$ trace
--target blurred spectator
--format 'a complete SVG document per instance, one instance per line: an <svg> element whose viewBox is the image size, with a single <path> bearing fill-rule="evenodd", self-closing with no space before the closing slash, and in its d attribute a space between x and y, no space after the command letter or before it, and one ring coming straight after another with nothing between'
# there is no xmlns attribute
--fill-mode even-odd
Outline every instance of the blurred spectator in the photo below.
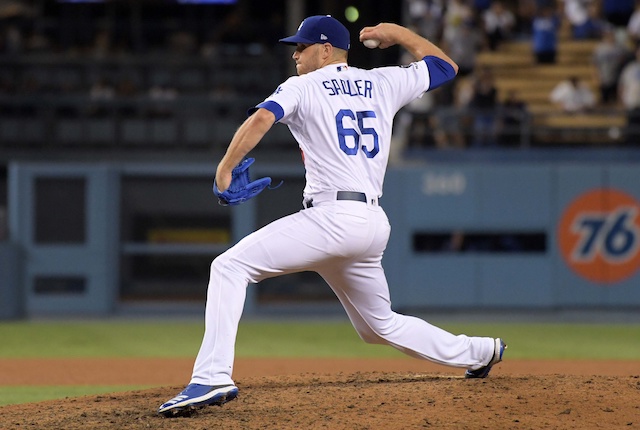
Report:
<svg viewBox="0 0 640 430"><path fill-rule="evenodd" d="M473 119L473 136L472 145L477 147L486 146L494 146L496 142L497 123L496 120L498 104L497 91L493 74L491 70L487 68L479 70L473 85L473 93L468 105Z"/></svg>
<svg viewBox="0 0 640 430"><path fill-rule="evenodd" d="M42 104L38 102L37 98L43 91L43 85L34 74L28 74L22 76L17 88L16 93L26 97L25 103L22 103L15 108L14 113L19 116L35 117L39 107Z"/></svg>
<svg viewBox="0 0 640 430"><path fill-rule="evenodd" d="M231 84L223 82L216 82L214 87L210 93L210 98L211 100L224 102L231 101L238 96L236 89Z"/></svg>
<svg viewBox="0 0 640 430"><path fill-rule="evenodd" d="M96 35L92 46L90 50L91 55L96 59L103 59L112 53L111 33L107 30L100 30Z"/></svg>
<svg viewBox="0 0 640 430"><path fill-rule="evenodd" d="M261 29L254 40L259 42L263 49L267 51L272 51L278 44L274 43L281 38L282 34L286 33L285 22L285 16L276 9L273 9L269 15L268 19L261 20Z"/></svg>
<svg viewBox="0 0 640 430"><path fill-rule="evenodd" d="M560 19L552 7L547 7L542 8L533 21L533 32L532 36L533 50L537 63L542 64L554 64L556 61L556 57L558 41L558 32L560 25Z"/></svg>
<svg viewBox="0 0 640 430"><path fill-rule="evenodd" d="M457 230L452 232L449 238L443 243L442 250L448 252L462 252L465 240L465 234L462 230Z"/></svg>
<svg viewBox="0 0 640 430"><path fill-rule="evenodd" d="M548 7L552 8L556 8L558 5L558 1L560 0L533 0L535 1L535 5L537 10L541 10Z"/></svg>
<svg viewBox="0 0 640 430"><path fill-rule="evenodd" d="M489 9L492 3L492 0L472 0L472 5L475 12L478 16L482 15L487 9Z"/></svg>
<svg viewBox="0 0 640 430"><path fill-rule="evenodd" d="M466 146L464 130L468 129L467 119L467 115L463 112L466 108L470 96L466 97L465 91L459 89L464 87L469 78L460 78L461 84L455 87L450 83L443 85L432 92L437 108L431 118L431 125L436 146L441 149L445 149L454 148L461 149Z"/></svg>
<svg viewBox="0 0 640 430"><path fill-rule="evenodd" d="M633 43L636 47L640 45L640 1L638 1L634 10L630 18L626 27L628 37Z"/></svg>
<svg viewBox="0 0 640 430"><path fill-rule="evenodd" d="M432 244L419 244L426 250L439 250L445 252L475 253L478 252L521 252L525 249L535 249L536 244L518 235L512 234L484 234L470 233L459 230L455 230L449 235L442 235L441 237L432 239Z"/></svg>
<svg viewBox="0 0 640 430"><path fill-rule="evenodd" d="M0 28L0 52L9 55L16 55L22 53L24 49L24 42L22 33L20 29L17 25L12 24L4 28Z"/></svg>
<svg viewBox="0 0 640 430"><path fill-rule="evenodd" d="M16 107L10 102L11 98L11 95L15 94L16 90L13 80L10 76L0 76L0 115L4 118L16 115L17 111Z"/></svg>
<svg viewBox="0 0 640 430"><path fill-rule="evenodd" d="M11 76L9 75L0 75L0 95L9 95L15 93L15 88L13 80Z"/></svg>
<svg viewBox="0 0 640 430"><path fill-rule="evenodd" d="M124 78L117 83L115 88L116 100L118 103L118 108L117 110L118 114L124 117L129 117L136 116L138 113L136 101L134 100L138 95L138 89L133 80L129 78Z"/></svg>
<svg viewBox="0 0 640 430"><path fill-rule="evenodd" d="M69 80L60 81L56 86L52 86L53 93L56 94L58 102L57 106L55 110L58 117L65 118L77 118L80 110L74 96L78 91L75 80Z"/></svg>
<svg viewBox="0 0 640 430"><path fill-rule="evenodd" d="M115 95L115 90L109 81L105 78L99 78L92 86L90 89L90 99L94 101L112 101Z"/></svg>
<svg viewBox="0 0 640 430"><path fill-rule="evenodd" d="M520 0L516 2L515 18L516 22L514 32L519 36L523 36L527 38L531 38L533 21L536 14L536 0Z"/></svg>
<svg viewBox="0 0 640 430"><path fill-rule="evenodd" d="M456 38L466 25L473 25L473 11L469 5L463 0L451 0L447 5L446 11L444 17L443 40L445 43L449 43L452 39Z"/></svg>
<svg viewBox="0 0 640 430"><path fill-rule="evenodd" d="M586 83L576 76L570 76L569 78L556 85L551 92L550 99L553 103L562 108L563 111L569 113L579 113L587 111L595 106L596 100L595 96L593 92Z"/></svg>
<svg viewBox="0 0 640 430"><path fill-rule="evenodd" d="M90 89L89 95L90 101L88 111L88 115L94 117L103 117L107 115L109 111L107 104L113 100L115 96L115 90L109 81L104 78L99 78L94 83Z"/></svg>
<svg viewBox="0 0 640 430"><path fill-rule="evenodd" d="M592 0L562 0L564 4L564 15L571 27L573 38L580 38L576 36L584 31L582 29L587 23L589 18L588 7Z"/></svg>
<svg viewBox="0 0 640 430"><path fill-rule="evenodd" d="M573 34L573 38L577 40L586 39L596 39L600 38L605 29L610 26L600 15L598 5L594 2L590 2L586 7L587 17L580 25L576 25L572 27Z"/></svg>
<svg viewBox="0 0 640 430"><path fill-rule="evenodd" d="M635 55L635 59L626 65L623 69L620 76L618 90L620 99L625 107L627 114L627 142L634 144L640 143L640 52L640 48L636 48Z"/></svg>
<svg viewBox="0 0 640 430"><path fill-rule="evenodd" d="M432 127L432 116L434 104L434 97L431 92L427 92L421 97L412 101L401 111L401 115L399 119L399 126L404 125L405 129L406 142L409 146L416 147L429 147L434 146L435 142L433 138Z"/></svg>
<svg viewBox="0 0 640 430"><path fill-rule="evenodd" d="M458 64L459 68L458 75L461 77L469 75L475 70L477 54L481 49L483 43L482 36L474 25L466 23L454 33L452 33L447 41L443 43L443 47L451 58Z"/></svg>
<svg viewBox="0 0 640 430"><path fill-rule="evenodd" d="M594 73L599 85L600 97L600 103L605 104L611 104L617 102L617 88L619 75L622 64L628 54L626 47L618 43L612 30L608 30L603 33L601 40L594 49L592 60L594 65Z"/></svg>
<svg viewBox="0 0 640 430"><path fill-rule="evenodd" d="M433 41L440 40L443 31L442 24L445 7L444 0L408 0L408 11L410 22L419 34L428 39Z"/></svg>
<svg viewBox="0 0 640 430"><path fill-rule="evenodd" d="M25 49L30 53L46 53L51 51L52 45L49 37L42 29L38 27L29 35L25 39Z"/></svg>
<svg viewBox="0 0 640 430"><path fill-rule="evenodd" d="M73 4L64 2L60 2L57 19L57 41L61 49L67 53L76 54L82 54L90 50L95 38L95 33L97 26L93 9L81 4Z"/></svg>
<svg viewBox="0 0 640 430"><path fill-rule="evenodd" d="M167 48L171 54L182 55L189 55L194 54L197 50L197 45L196 40L194 35L188 32L184 31L176 31L170 34Z"/></svg>
<svg viewBox="0 0 640 430"><path fill-rule="evenodd" d="M436 146L441 149L445 149L454 148L461 149L466 146L465 139L463 132L463 128L464 118L459 107L454 105L440 106L436 109L435 114L432 118L431 125L433 128L433 134Z"/></svg>
<svg viewBox="0 0 640 430"><path fill-rule="evenodd" d="M214 88L209 92L208 99L214 102L213 113L217 116L223 118L238 112L231 108L231 104L228 102L233 102L233 100L239 96L238 88L234 87L231 83L219 82L214 84Z"/></svg>
<svg viewBox="0 0 640 430"><path fill-rule="evenodd" d="M167 118L172 117L174 113L173 104L177 97L178 93L176 89L168 85L156 85L149 90L149 98L151 102L151 107L148 111L148 116L154 118Z"/></svg>
<svg viewBox="0 0 640 430"><path fill-rule="evenodd" d="M495 51L501 42L511 39L513 30L516 22L514 14L510 10L506 9L502 1L495 0L491 2L490 7L483 13L482 17L484 30L487 37L488 44L490 51Z"/></svg>
<svg viewBox="0 0 640 430"><path fill-rule="evenodd" d="M138 89L137 87L131 78L126 77L122 79L117 83L116 88L116 96L119 98L130 98L134 97L138 95Z"/></svg>
<svg viewBox="0 0 640 430"><path fill-rule="evenodd" d="M234 8L234 9L226 15L223 22L219 25L214 27L213 32L210 34L208 42L211 46L209 50L218 53L240 54L246 46L256 42L256 34L259 34L258 28L254 27L250 18L243 7Z"/></svg>
<svg viewBox="0 0 640 430"><path fill-rule="evenodd" d="M433 92L426 92L420 97L412 101L398 112L396 128L395 126L394 137L396 140L396 160L398 154L407 146L421 147L432 146L434 143L430 125L433 108L435 104L435 97ZM400 64L409 64L412 60L411 56L406 51L401 55Z"/></svg>
<svg viewBox="0 0 640 430"><path fill-rule="evenodd" d="M507 94L504 100L500 105L499 125L498 123L499 131L498 133L499 139L498 143L502 146L516 146L522 143L522 136L526 133L529 123L529 116L528 107L525 101L521 99L515 89L510 89Z"/></svg>
<svg viewBox="0 0 640 430"><path fill-rule="evenodd" d="M434 92L426 92L421 97L414 100L408 104L398 113L396 125L394 127L394 137L396 141L394 151L394 158L398 159L404 148L408 146L417 147L423 147L434 146L432 126L432 117L435 100ZM400 64L409 64L413 59L406 51L401 56Z"/></svg>
<svg viewBox="0 0 640 430"><path fill-rule="evenodd" d="M636 0L601 0L601 12L603 17L607 22L615 27L621 28L622 27L626 27L634 10L634 5Z"/></svg>

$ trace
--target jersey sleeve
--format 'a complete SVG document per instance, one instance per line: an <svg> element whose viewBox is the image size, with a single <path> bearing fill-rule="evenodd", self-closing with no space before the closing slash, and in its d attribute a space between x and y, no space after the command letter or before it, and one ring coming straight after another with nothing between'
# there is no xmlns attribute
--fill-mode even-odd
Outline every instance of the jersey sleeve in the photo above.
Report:
<svg viewBox="0 0 640 430"><path fill-rule="evenodd" d="M435 56L426 56L422 60L414 62L408 65L385 67L374 69L381 75L381 84L387 96L387 100L394 102L394 108L399 109L417 98L421 97L423 93L436 88L454 78L456 74L452 66L447 62Z"/></svg>
<svg viewBox="0 0 640 430"><path fill-rule="evenodd" d="M453 79L456 75L456 72L450 63L436 56L426 56L422 59L427 65L430 77L430 81L429 90L434 89Z"/></svg>
<svg viewBox="0 0 640 430"><path fill-rule="evenodd" d="M253 114L257 109L262 108L269 110L274 114L277 122L281 122L285 124L289 123L290 119L296 115L301 100L302 90L302 83L299 78L294 76L290 78L279 86L272 94L263 101L248 111L248 115Z"/></svg>

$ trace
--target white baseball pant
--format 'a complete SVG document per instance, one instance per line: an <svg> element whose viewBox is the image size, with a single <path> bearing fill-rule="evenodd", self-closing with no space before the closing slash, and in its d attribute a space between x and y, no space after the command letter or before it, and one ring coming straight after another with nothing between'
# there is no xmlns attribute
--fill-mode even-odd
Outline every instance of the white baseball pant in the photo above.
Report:
<svg viewBox="0 0 640 430"><path fill-rule="evenodd" d="M361 338L368 343L387 344L411 356L459 368L476 369L487 364L493 358L495 341L491 338L454 335L417 318L396 313L391 308L390 296L381 260L389 238L390 228L387 216L375 198L367 198L367 203L336 199L336 192L313 196L313 207L279 219L249 235L214 260L211 266L205 315L205 334L194 366L191 383L210 385L233 384L232 376L236 335L244 304L248 283L255 283L270 277L302 271L316 271L323 277L336 294Z"/></svg>

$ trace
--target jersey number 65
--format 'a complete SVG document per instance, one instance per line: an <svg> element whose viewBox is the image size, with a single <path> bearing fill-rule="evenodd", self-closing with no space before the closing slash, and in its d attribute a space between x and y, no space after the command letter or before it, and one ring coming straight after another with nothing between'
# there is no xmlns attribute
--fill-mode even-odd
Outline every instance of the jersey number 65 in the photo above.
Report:
<svg viewBox="0 0 640 430"><path fill-rule="evenodd" d="M339 144L342 151L349 155L356 155L360 147L368 158L374 158L379 151L379 142L378 135L374 128L368 128L363 125L366 118L376 118L375 111L362 111L354 112L348 109L341 109L335 117ZM343 120L344 116L356 120L360 131L354 128L344 127ZM361 136L370 135L373 141L373 148L369 149L364 145L360 145ZM346 144L346 137L352 137L355 144L351 147Z"/></svg>

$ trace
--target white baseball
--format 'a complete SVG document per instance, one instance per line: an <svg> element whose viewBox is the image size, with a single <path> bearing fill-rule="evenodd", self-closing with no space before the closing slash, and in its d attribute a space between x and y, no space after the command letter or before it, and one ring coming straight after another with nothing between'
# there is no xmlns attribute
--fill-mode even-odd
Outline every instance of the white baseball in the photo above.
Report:
<svg viewBox="0 0 640 430"><path fill-rule="evenodd" d="M380 45L380 41L375 39L367 39L363 41L363 44L368 48L372 49L376 48Z"/></svg>

